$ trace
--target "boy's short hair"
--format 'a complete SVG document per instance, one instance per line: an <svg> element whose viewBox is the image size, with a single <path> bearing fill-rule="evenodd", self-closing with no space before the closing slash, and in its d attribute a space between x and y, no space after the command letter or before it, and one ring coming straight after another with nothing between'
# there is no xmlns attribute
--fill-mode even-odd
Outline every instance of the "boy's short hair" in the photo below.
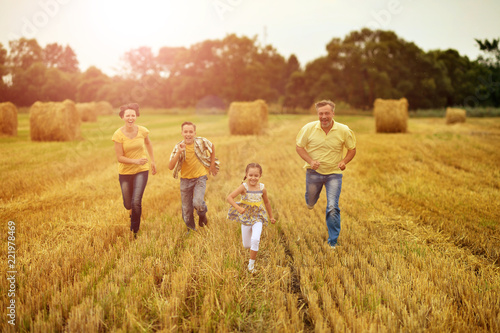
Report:
<svg viewBox="0 0 500 333"><path fill-rule="evenodd" d="M185 122L183 122L181 126L181 130L183 130L183 128L185 125L189 125L193 126L195 132L196 130L196 125L194 123L187 121Z"/></svg>

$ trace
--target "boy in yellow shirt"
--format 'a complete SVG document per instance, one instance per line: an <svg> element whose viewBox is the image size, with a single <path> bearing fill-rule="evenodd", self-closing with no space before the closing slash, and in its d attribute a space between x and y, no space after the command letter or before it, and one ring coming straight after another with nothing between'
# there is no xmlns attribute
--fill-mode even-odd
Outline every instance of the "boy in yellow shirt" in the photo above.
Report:
<svg viewBox="0 0 500 333"><path fill-rule="evenodd" d="M170 156L169 169L174 170L173 177L178 178L179 171L181 174L180 185L182 205L182 215L187 227L191 230L196 230L196 225L194 221L194 210L196 209L199 219L199 227L205 226L208 222L206 214L208 209L204 200L208 172L213 176L217 175L219 168L219 162L215 156L215 145L204 137L196 137L196 125L191 122L184 122L181 126L181 134L184 139L175 146Z"/></svg>

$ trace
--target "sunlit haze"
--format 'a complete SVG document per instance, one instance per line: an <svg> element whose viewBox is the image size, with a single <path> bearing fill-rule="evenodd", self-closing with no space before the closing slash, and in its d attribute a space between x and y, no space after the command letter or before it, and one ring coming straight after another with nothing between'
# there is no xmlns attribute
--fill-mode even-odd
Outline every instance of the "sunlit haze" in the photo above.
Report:
<svg viewBox="0 0 500 333"><path fill-rule="evenodd" d="M463 0L424 1L398 0L371 1L325 0L275 0L271 2L262 0L196 0L182 1L162 0L126 1L110 0L106 1L90 0L22 0L18 1L3 1L0 5L0 41L7 49L9 41L22 37L35 38L42 47L50 43L68 45L75 51L82 71L93 65L110 74L115 74L120 65L120 59L126 51L143 46L150 46L155 53L162 46L189 46L208 39L223 39L227 34L235 33L239 36L257 37L260 44L272 44L285 58L294 53L302 65L326 54L325 46L333 37L343 38L350 32L364 27L394 31L401 38L413 42L425 51L452 48L474 60L480 54L475 39L498 38L500 34L500 22L496 17L500 11L500 2L492 0L469 1Z"/></svg>

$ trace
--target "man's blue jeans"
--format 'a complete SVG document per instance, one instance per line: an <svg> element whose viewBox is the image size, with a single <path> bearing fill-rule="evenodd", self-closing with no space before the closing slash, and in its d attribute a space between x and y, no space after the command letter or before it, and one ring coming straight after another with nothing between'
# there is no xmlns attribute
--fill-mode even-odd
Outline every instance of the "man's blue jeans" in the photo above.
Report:
<svg viewBox="0 0 500 333"><path fill-rule="evenodd" d="M203 177L193 178L194 179L181 178L180 182L180 186L182 205L182 213L183 219L186 225L190 229L195 230L196 226L194 220L194 209L196 209L197 213L200 217L205 215L207 212L207 207L205 203L204 199L206 188L206 182L208 178L207 176L201 176Z"/></svg>
<svg viewBox="0 0 500 333"><path fill-rule="evenodd" d="M306 187L305 200L308 207L312 209L318 200L323 186L325 187L327 196L326 219L326 223L329 235L328 242L329 246L335 246L341 229L340 210L338 204L341 191L342 181L342 174L333 174L323 175L318 173L314 170L308 168L306 175Z"/></svg>
<svg viewBox="0 0 500 333"><path fill-rule="evenodd" d="M142 213L142 199L143 195L148 179L148 175L149 171L144 171L136 174L126 175L119 174L119 180L121 187L123 199L123 204L127 210L132 209L130 230L136 233L139 231L141 215Z"/></svg>

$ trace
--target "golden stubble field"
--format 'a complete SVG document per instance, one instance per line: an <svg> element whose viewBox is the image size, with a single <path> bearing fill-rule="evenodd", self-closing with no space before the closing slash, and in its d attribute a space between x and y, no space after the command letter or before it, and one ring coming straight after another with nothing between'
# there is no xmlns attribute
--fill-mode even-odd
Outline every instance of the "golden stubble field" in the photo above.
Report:
<svg viewBox="0 0 500 333"><path fill-rule="evenodd" d="M294 136L304 123L315 120L315 116L271 116L268 131L262 136L229 136L227 116L175 115L148 114L147 109L137 122L150 129L159 174L150 177L144 196L141 230L137 240L131 239L126 212L123 208L111 135L122 123L117 116L101 116L98 122L82 124L83 140L71 142L30 142L27 114L19 114L19 137L0 139L1 171L0 208L2 231L0 296L2 308L1 331L66 332L235 331L297 332L302 331L406 332L479 331L500 331L500 195L500 119L469 118L465 124L445 125L444 119L409 119L408 134L376 134L373 117L337 116L336 120L352 127L358 138L357 155L345 171L341 197L342 229L337 250L333 251L326 246L327 233L324 219L325 195L311 212L304 205L305 176L300 158L295 152ZM180 137L180 123L188 119L198 124L198 134L213 141L222 166L218 176L209 178L206 198L209 209L209 228L188 235L181 217L179 186L167 166L171 150ZM264 230L254 275L245 271L249 255L241 246L240 226L224 220L229 206L224 197L241 183L248 162L259 162L265 169L261 181L266 184L277 222ZM8 265L8 221L15 223L15 282L13 294ZM15 299L15 326L10 325L7 306Z"/></svg>

